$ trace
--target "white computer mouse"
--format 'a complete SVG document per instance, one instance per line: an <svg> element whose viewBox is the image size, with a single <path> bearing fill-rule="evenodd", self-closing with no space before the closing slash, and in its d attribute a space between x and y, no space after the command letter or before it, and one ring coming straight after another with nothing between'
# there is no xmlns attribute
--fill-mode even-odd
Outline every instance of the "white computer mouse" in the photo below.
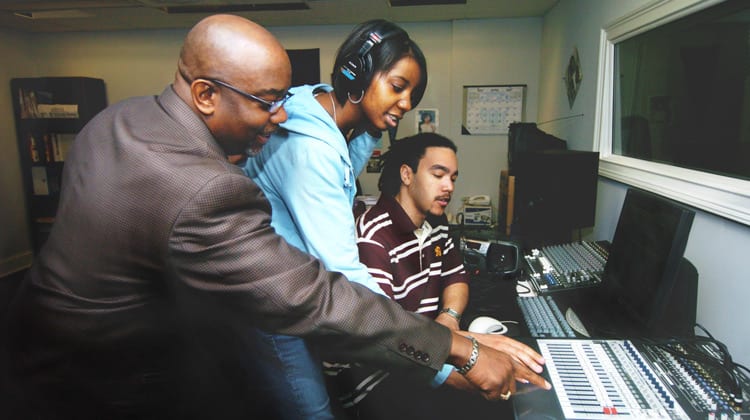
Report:
<svg viewBox="0 0 750 420"><path fill-rule="evenodd" d="M468 332L471 332L485 334L504 334L508 331L508 327L498 320L494 318L486 316L479 316L473 320L469 326Z"/></svg>

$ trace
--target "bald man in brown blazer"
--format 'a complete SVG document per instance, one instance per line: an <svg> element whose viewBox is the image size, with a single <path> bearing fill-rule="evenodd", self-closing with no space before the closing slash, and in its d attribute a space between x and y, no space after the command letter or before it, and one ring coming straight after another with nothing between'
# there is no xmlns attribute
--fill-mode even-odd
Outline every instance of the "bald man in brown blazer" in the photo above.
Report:
<svg viewBox="0 0 750 420"><path fill-rule="evenodd" d="M486 399L499 399L514 391L516 378L549 387L530 367L541 372L541 357L523 361L459 335L349 281L339 274L326 272L316 260L285 243L270 227L270 207L260 189L226 158L262 146L286 116L283 106L291 80L291 67L283 46L264 28L238 16L218 15L201 20L186 36L174 82L158 96L132 98L110 106L91 121L77 137L65 167L61 200L53 230L9 310L7 338L11 383L5 395L15 404L2 418L273 418L274 410L263 398L262 384L253 383L253 370L242 361L254 353L241 338L248 326L305 337L348 359L408 370L428 381L444 361L466 369L466 377Z"/></svg>

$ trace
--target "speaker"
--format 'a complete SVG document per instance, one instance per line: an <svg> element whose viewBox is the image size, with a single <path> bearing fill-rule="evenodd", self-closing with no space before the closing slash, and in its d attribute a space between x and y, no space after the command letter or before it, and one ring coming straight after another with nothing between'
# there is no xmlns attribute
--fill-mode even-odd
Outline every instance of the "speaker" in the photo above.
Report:
<svg viewBox="0 0 750 420"><path fill-rule="evenodd" d="M356 55L351 55L345 58L344 63L339 69L339 73L344 76L341 80L343 86L347 92L356 93L366 90L366 86L367 78L373 69L372 56L371 58L370 51L385 40L402 32L396 31L390 32L382 35L375 31L369 33L367 38L358 51Z"/></svg>
<svg viewBox="0 0 750 420"><path fill-rule="evenodd" d="M697 291L698 285L698 272L694 265L687 259L683 257L680 262L676 275L677 279L674 283L662 306L662 316L653 316L647 323L652 336L663 337L694 337L694 328L696 324Z"/></svg>
<svg viewBox="0 0 750 420"><path fill-rule="evenodd" d="M521 263L520 248L516 243L501 241L490 243L486 256L486 265L488 273L505 277L512 277L519 273Z"/></svg>

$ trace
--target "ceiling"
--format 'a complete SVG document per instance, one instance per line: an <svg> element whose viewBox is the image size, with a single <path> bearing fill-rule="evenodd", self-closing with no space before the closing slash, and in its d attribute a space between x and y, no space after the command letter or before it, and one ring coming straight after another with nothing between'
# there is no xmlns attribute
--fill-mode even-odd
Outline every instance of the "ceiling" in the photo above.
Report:
<svg viewBox="0 0 750 420"><path fill-rule="evenodd" d="M440 21L462 19L534 17L541 16L556 4L559 0L0 0L0 27L26 32L54 32L132 30L189 28L201 18L214 13L225 12L245 16L265 26L274 26L354 24L375 18L382 18L398 22ZM419 4L395 7L397 3Z"/></svg>

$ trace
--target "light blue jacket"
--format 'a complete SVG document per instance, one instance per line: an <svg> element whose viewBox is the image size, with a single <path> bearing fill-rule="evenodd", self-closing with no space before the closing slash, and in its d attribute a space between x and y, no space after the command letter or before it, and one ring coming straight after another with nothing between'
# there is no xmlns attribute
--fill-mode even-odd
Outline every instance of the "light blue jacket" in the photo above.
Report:
<svg viewBox="0 0 750 420"><path fill-rule="evenodd" d="M313 96L313 90L322 91L324 96L333 88L324 84L314 86L306 85L291 89L292 97L284 104L288 119L261 150L259 154L248 159L244 169L246 173L260 186L270 201L272 208L272 225L281 236L294 246L320 259L328 270L341 272L351 281L361 283L377 293L384 293L368 273L366 268L359 260L352 207L356 193L356 177L366 165L378 140L366 133L355 138L348 144L331 117Z"/></svg>
<svg viewBox="0 0 750 420"><path fill-rule="evenodd" d="M263 189L272 207L272 226L289 243L321 260L328 271L340 271L350 280L364 285L379 294L385 294L359 260L352 206L356 193L356 177L366 165L378 140L364 132L348 144L330 115L313 96L313 90L328 92L333 89L327 84L297 86L289 91L294 95L283 105L289 117L256 156L249 157L243 170ZM433 387L442 384L453 369L451 365L445 365L432 381Z"/></svg>

